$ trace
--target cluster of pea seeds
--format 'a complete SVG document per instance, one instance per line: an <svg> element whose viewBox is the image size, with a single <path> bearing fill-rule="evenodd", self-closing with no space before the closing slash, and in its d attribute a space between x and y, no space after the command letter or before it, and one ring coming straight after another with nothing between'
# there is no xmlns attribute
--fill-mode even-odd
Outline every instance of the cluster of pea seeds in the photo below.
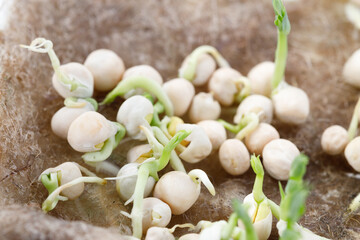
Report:
<svg viewBox="0 0 360 240"><path fill-rule="evenodd" d="M271 233L273 215L279 220L277 226L281 239L325 239L296 224L303 213L308 189L303 180L308 160L291 141L280 138L279 132L271 125L273 117L288 125L298 125L306 122L309 115L309 98L303 90L286 83L284 76L287 54L287 36L290 31L290 25L285 8L281 0L274 0L275 21L278 31L278 45L274 62L263 62L253 67L246 77L232 67L213 46L200 46L187 56L180 67L178 77L165 82L157 70L147 65L139 65L126 69L122 59L111 50L101 49L91 52L83 64L73 62L62 65L56 55L51 41L38 37L28 46L22 46L34 52L48 53L55 73L52 78L53 87L65 100L64 107L57 111L52 118L51 127L56 135L66 140L75 151L84 153L82 157L85 163L99 172L107 174L108 178L100 178L88 169L74 162L66 162L54 168L47 169L38 178L50 193L42 207L45 212L52 210L58 202L76 199L84 190L84 183L106 184L109 180L115 180L117 192L125 205L133 204L131 213L122 213L132 219L133 236L128 239L140 239L144 234L146 240L171 240L176 227L188 227L196 233L186 234L178 239L183 240L257 239L262 240L268 239ZM234 212L229 219L217 222L201 221L196 225L188 224L166 228L172 216L182 214L192 207L200 195L201 183L215 196L215 189L205 172L200 169L186 170L182 162L198 163L217 151L222 168L232 176L243 175L251 166L256 175L253 191L245 197L243 204L234 201ZM349 143L348 133L337 126L325 131L322 146L330 154L340 154L347 144L345 155L352 166L359 172L359 156L354 156L354 148L360 143L359 136ZM148 142L129 149L127 156L127 164L120 168L107 160L113 151L125 137ZM119 108L115 121L110 121L97 112L98 102L92 98L94 91L109 92L100 104L105 105L112 103L117 96L126 99ZM265 170L274 179L288 181L285 191L281 188L281 202L279 206L266 197L262 191ZM345 67L344 74L350 82L354 82L353 76L360 76L351 68L360 57L359 51L349 61ZM222 107L238 105L232 124L220 119ZM360 111L358 105L354 114L356 128L352 122L350 136L354 137ZM161 176L157 174L169 164L173 170ZM208 92L196 92L197 88L207 86ZM191 123L185 123L182 117L188 114ZM340 138L345 144L338 144Z"/></svg>

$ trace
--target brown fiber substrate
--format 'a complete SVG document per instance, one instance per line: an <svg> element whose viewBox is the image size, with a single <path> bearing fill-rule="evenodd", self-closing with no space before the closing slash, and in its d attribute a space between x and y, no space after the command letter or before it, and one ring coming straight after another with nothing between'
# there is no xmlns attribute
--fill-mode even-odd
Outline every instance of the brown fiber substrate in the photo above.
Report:
<svg viewBox="0 0 360 240"><path fill-rule="evenodd" d="M55 229L48 228L42 221L51 222L58 227L56 231L74 224L43 217L26 218L27 214L43 215L33 209L39 209L48 192L36 180L44 169L55 166L65 161L75 161L81 163L81 155L70 148L66 141L61 140L52 133L50 127L51 116L63 105L63 100L52 87L50 79L53 71L46 55L31 53L17 46L21 43L30 43L32 39L39 36L51 39L62 63L83 62L90 52L98 48L110 48L122 57L127 67L140 64L149 64L157 68L165 79L174 78L183 58L196 46L207 44L215 46L235 68L246 76L251 67L264 60L273 60L276 44L276 30L273 24L274 15L270 0L187 0L183 1L157 0L130 1L122 0L67 0L57 1L35 0L14 0L9 29L0 32L0 213L2 217L5 213L22 215L29 221L37 221L43 228L34 228L33 235L15 226L23 221L11 221L5 216L0 218L0 234L18 231L22 239L36 239L40 230L55 235ZM311 102L311 115L305 124L295 127L274 122L282 138L288 138L312 158L305 178L311 183L312 190L307 202L307 212L301 220L302 225L323 236L334 239L360 239L360 217L356 214L348 219L344 214L351 200L360 190L360 181L347 173L355 173L346 163L343 156L329 157L321 151L320 142L321 132L330 125L337 124L347 127L358 96L358 90L344 84L341 74L343 64L353 51L360 47L360 33L344 18L344 1L328 0L299 0L298 3L288 3L287 7L292 28L289 38L289 50L286 80L291 84L303 88L309 95ZM243 176L231 177L222 170L215 154L199 164L186 166L188 170L192 168L202 168L208 173L217 190L215 198L204 190L194 206L183 215L174 217L170 225L187 222L196 223L200 220L215 220L226 219L231 211L231 198L242 198L251 191L254 175L250 170ZM131 211L129 207L124 207L114 189L114 183L104 187L88 184L84 193L78 200L60 203L49 215L66 220L79 220L101 227L112 227L111 234L117 231L126 234L130 233L130 221L120 214L121 210ZM265 195L279 202L278 182L266 175L264 186ZM125 161L128 145L118 147L110 159L121 166ZM115 119L120 100L108 107L100 109L111 121ZM270 239L278 239L275 228ZM95 227L87 226L95 231L102 231ZM10 204L22 205L22 211L16 206ZM103 96L98 95L96 99L101 100ZM82 238L80 230L78 238Z"/></svg>

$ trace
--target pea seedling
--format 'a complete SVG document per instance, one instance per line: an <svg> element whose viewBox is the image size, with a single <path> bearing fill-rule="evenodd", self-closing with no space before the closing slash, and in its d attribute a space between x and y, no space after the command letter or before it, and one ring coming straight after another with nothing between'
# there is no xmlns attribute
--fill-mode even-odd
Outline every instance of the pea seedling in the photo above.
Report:
<svg viewBox="0 0 360 240"><path fill-rule="evenodd" d="M276 139L271 141L264 147L262 155L263 159L263 163L265 168L269 175L278 180L287 180L289 177L291 166L292 163L297 156L300 155L300 151L298 149L291 141L284 139Z"/></svg>
<svg viewBox="0 0 360 240"><path fill-rule="evenodd" d="M159 72L154 68L148 65L139 65L129 68L124 72L123 79L134 77L144 77L152 79L160 85L164 84L163 83L163 79ZM131 90L123 96L126 99L134 95L141 95L144 93L144 89L139 88Z"/></svg>
<svg viewBox="0 0 360 240"><path fill-rule="evenodd" d="M88 98L86 99L67 98L64 102L65 106L58 110L53 116L51 122L51 127L53 132L58 136L63 139L67 139L68 130L72 122L78 117L82 114L89 111L97 111L97 102L93 99Z"/></svg>
<svg viewBox="0 0 360 240"><path fill-rule="evenodd" d="M86 59L84 65L92 74L94 78L94 86L95 90L102 91L108 91L113 89L118 83L121 79L122 75L124 74L125 68L123 61L114 51L107 49L99 49L90 53Z"/></svg>
<svg viewBox="0 0 360 240"><path fill-rule="evenodd" d="M168 116L172 116L174 114L174 110L171 101L162 88L156 81L150 78L139 76L135 76L133 77L128 77L123 79L111 92L107 94L104 100L100 103L101 105L108 104L114 101L117 96L123 96L130 91L135 89L140 88L151 94L155 95L158 100L163 106L165 111Z"/></svg>
<svg viewBox="0 0 360 240"><path fill-rule="evenodd" d="M191 81L195 86L199 86L205 84L208 80L215 69L216 65L213 59L208 55L210 54L216 61L219 67L229 67L228 63L214 47L205 45L197 48L187 57L185 59L179 71L179 77Z"/></svg>
<svg viewBox="0 0 360 240"><path fill-rule="evenodd" d="M239 121L237 125L234 125L227 122L223 120L218 120L225 128L231 132L236 134L235 138L241 141L242 140L257 128L259 124L259 115L253 112L250 112L242 116L241 120Z"/></svg>
<svg viewBox="0 0 360 240"><path fill-rule="evenodd" d="M170 222L172 213L170 207L165 203L159 199L152 197L148 197L150 198L145 198L143 201L143 221L142 219L143 231L145 232L151 227L166 227L169 223Z"/></svg>
<svg viewBox="0 0 360 240"><path fill-rule="evenodd" d="M275 71L271 82L272 92L272 99L276 117L282 122L295 125L304 123L306 121L310 111L309 103L309 99L306 93L302 89L290 86L283 79L285 71L288 48L287 50L287 36L290 32L291 27L286 10L281 0L273 0L273 6L275 13L275 20L274 22L278 30L278 39L275 57Z"/></svg>
<svg viewBox="0 0 360 240"><path fill-rule="evenodd" d="M53 86L58 93L64 98L70 97L87 98L91 97L93 93L94 85L94 80L92 75L90 71L83 65L79 63L72 62L64 65L60 65L60 62L53 49L53 44L51 41L44 38L37 38L33 40L29 46L24 45L20 45L21 47L26 48L31 51L39 53L46 53L48 54L54 70L55 72L52 79Z"/></svg>
<svg viewBox="0 0 360 240"><path fill-rule="evenodd" d="M250 165L250 156L248 151L246 147L243 142L237 139L228 139L224 141L220 147L219 152L219 159L222 166L225 170L228 173L234 176L236 176L240 175L244 173L249 169Z"/></svg>
<svg viewBox="0 0 360 240"><path fill-rule="evenodd" d="M176 171L172 171L167 173L163 175L157 183L154 190L154 196L160 199L169 205L174 215L179 215L183 213L189 209L196 201L200 195L201 183L202 182L213 196L215 195L215 190L209 179L205 172L199 169L194 169L187 174L182 172Z"/></svg>
<svg viewBox="0 0 360 240"><path fill-rule="evenodd" d="M149 160L143 162L139 167L138 171L136 184L135 189L133 196L134 201L133 206L131 213L133 232L133 236L136 237L141 238L142 234L142 221L143 203L143 199L144 193L149 176L153 177L156 181L159 179L158 172L166 167L169 161L171 153L177 145L187 137L191 133L184 131L179 131L168 143L164 148L160 143L159 144L153 136L154 135L149 134L150 131L146 128L142 127L143 130L147 132L147 135L149 143L152 147L153 153L155 157Z"/></svg>
<svg viewBox="0 0 360 240"><path fill-rule="evenodd" d="M328 239L322 237L315 234L309 230L300 226L297 222L300 218L305 212L305 205L306 199L308 195L309 189L308 185L303 181L303 177L306 171L306 166L309 162L307 155L302 154L296 157L291 166L290 176L284 192L280 184L278 185L280 186L281 200L280 207L273 202L269 201L272 212L279 221L276 226L277 226L280 237L280 240L306 240L310 239L319 240L323 240Z"/></svg>
<svg viewBox="0 0 360 240"><path fill-rule="evenodd" d="M123 166L118 173L116 178L106 178L106 180L110 180L115 179L116 181L116 189L120 197L125 203L125 205L129 204L133 199L132 198L134 193L137 180L138 177L139 163L130 163ZM155 180L153 177L149 176L146 183L143 197L148 197L152 191L155 185Z"/></svg>
<svg viewBox="0 0 360 240"><path fill-rule="evenodd" d="M82 157L86 163L93 164L97 164L107 159L111 154L114 148L118 145L120 141L124 136L126 131L124 127L120 124L115 122L111 122L104 117L100 114L96 112L86 112L81 115L72 122L69 128L67 139L71 147L75 150L79 152L86 152Z"/></svg>
<svg viewBox="0 0 360 240"><path fill-rule="evenodd" d="M146 138L145 134L140 130L139 126L143 125L148 128L150 127L150 123L153 117L154 112L154 108L152 103L148 99L140 95L136 95L129 98L121 105L117 114L117 121L125 126L127 133L131 138L139 140L145 140Z"/></svg>
<svg viewBox="0 0 360 240"><path fill-rule="evenodd" d="M181 116L185 114L190 106L190 105L195 94L195 90L193 85L188 81L185 79L181 78L177 78L171 80L164 83L163 88L164 92L166 93L174 107L174 114L177 116Z"/></svg>
<svg viewBox="0 0 360 240"><path fill-rule="evenodd" d="M273 118L273 105L270 99L264 96L260 95L251 95L243 100L238 107L234 118L234 122L238 124L244 116L248 114L249 113L255 113L259 114L260 121L263 122L267 123L271 123L271 122Z"/></svg>
<svg viewBox="0 0 360 240"><path fill-rule="evenodd" d="M181 145L176 149L180 151L179 157L185 161L191 163L195 163L199 162L207 157L211 153L212 149L212 145L207 135L203 129L199 126L195 124L178 124L176 128L177 133L178 132L183 130L187 131L191 131L191 133L185 140L186 147Z"/></svg>
<svg viewBox="0 0 360 240"><path fill-rule="evenodd" d="M251 84L251 90L253 94L256 94L265 96L270 98L272 89L271 88L271 81L274 74L275 66L274 62L266 61L262 62L255 66L250 70L248 74L248 78Z"/></svg>
<svg viewBox="0 0 360 240"><path fill-rule="evenodd" d="M360 112L360 97L356 105L350 125L348 131L349 137L349 141L350 141L347 145L345 149L345 157L348 162L351 166L354 169L359 172L360 172L360 158L358 152L359 154L360 141L360 137L353 138L356 136L356 135L358 127L359 116Z"/></svg>
<svg viewBox="0 0 360 240"><path fill-rule="evenodd" d="M235 212L231 215L227 224L221 228L221 240L235 239L258 240L257 234L254 226L251 219L248 215L248 213L245 209L249 206L248 205L239 203L239 200L233 200L232 203L234 211ZM236 226L241 219L241 221L245 230L239 230ZM220 237L218 237L214 239L220 239ZM211 239L209 238L204 238L204 240L207 239ZM211 235L208 236L211 237Z"/></svg>
<svg viewBox="0 0 360 240"><path fill-rule="evenodd" d="M216 70L210 78L208 87L210 92L212 93L214 97L220 104L224 106L228 106L232 105L235 101L240 102L246 97L250 94L251 90L249 80L245 77L244 77L237 71L229 67L223 67L225 68L220 68Z"/></svg>
<svg viewBox="0 0 360 240"><path fill-rule="evenodd" d="M221 111L221 107L219 103L215 100L214 99L212 94L208 93L200 92L193 98L189 113L190 120L194 123L201 122L199 121L206 120L215 120L219 118Z"/></svg>
<svg viewBox="0 0 360 240"><path fill-rule="evenodd" d="M262 189L263 185L264 174L264 170L259 158L252 154L251 160L251 164L252 168L256 175L256 178L254 184L252 193L246 196L244 200L244 204L249 206L248 213L251 219L257 236L259 240L264 240L268 239L271 233L272 225L272 217L271 210L269 205L268 200L264 194Z"/></svg>
<svg viewBox="0 0 360 240"><path fill-rule="evenodd" d="M50 211L55 208L59 200L64 201L77 199L81 195L84 190L84 182L93 183L97 183L102 185L106 184L106 180L98 177L85 168L84 168L77 164L72 162L66 162L56 167L48 169L41 174L39 178L48 191L49 195L42 205L42 210L46 212ZM82 177L81 171L85 173L89 177ZM63 196L59 195L62 194Z"/></svg>

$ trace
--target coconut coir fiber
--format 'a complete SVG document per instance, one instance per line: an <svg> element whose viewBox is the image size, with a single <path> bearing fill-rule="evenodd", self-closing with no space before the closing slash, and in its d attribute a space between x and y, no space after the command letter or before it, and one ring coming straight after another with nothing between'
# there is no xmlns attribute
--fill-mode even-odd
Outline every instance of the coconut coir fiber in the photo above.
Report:
<svg viewBox="0 0 360 240"><path fill-rule="evenodd" d="M90 52L99 48L110 48L122 57L127 67L140 64L149 64L158 69L165 79L175 78L182 59L196 47L205 44L214 45L235 68L245 75L253 66L262 61L273 60L276 44L276 29L273 24L274 14L270 1L260 0L175 1L163 0L132 1L104 0L94 1L88 0L74 1L16 0L12 7L9 27L0 33L0 187L0 235L10 239L61 239L65 238L88 239L105 236L103 227L112 228L107 230L108 238L130 233L130 221L120 214L121 210L131 211L129 207L124 207L117 196L113 182L104 187L90 184L86 185L86 190L78 200L60 203L47 217L38 210L48 191L36 180L42 171L66 161L75 161L82 164L80 154L71 149L67 143L54 135L50 128L51 116L63 105L63 100L53 89L50 81L53 71L47 55L31 53L18 47L19 43L28 44L35 38L40 36L52 40L56 51L62 63L83 62ZM286 4L292 27L289 42L289 51L286 79L289 83L303 88L309 95L311 102L311 115L307 123L297 127L284 125L274 121L282 137L292 141L311 158L306 177L313 188L307 202L307 211L300 224L323 236L334 239L360 239L360 215L347 216L343 215L352 199L360 190L359 180L349 176L353 171L346 163L343 156L329 157L321 151L320 138L322 131L331 124L348 125L359 91L344 84L341 75L342 66L353 51L360 47L359 34L345 18L343 8L345 1L306 0ZM216 153L198 164L186 165L186 169L201 168L208 173L217 190L217 195L213 198L204 190L195 205L183 215L173 217L170 226L179 223L226 219L231 211L230 202L232 198L241 198L250 193L255 175L250 170L241 177L231 177L220 168ZM263 189L267 196L279 203L278 182L266 175ZM135 143L131 142L117 148L110 160L121 166L125 163L126 150ZM111 120L115 120L120 101L99 111ZM275 228L270 239L278 239L277 232ZM79 229L85 229L89 234L85 236ZM84 222L70 222L75 220Z"/></svg>

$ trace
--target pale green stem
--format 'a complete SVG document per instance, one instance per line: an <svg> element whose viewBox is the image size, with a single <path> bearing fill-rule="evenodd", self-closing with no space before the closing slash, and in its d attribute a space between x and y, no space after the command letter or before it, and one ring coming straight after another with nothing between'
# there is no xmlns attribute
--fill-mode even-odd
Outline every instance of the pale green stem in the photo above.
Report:
<svg viewBox="0 0 360 240"><path fill-rule="evenodd" d="M350 141L355 137L357 132L358 126L360 106L360 97L355 107L352 117L350 125L348 131L348 136Z"/></svg>
<svg viewBox="0 0 360 240"><path fill-rule="evenodd" d="M86 101L92 105L95 111L99 110L98 109L98 104L96 100L92 98L83 98L69 97L64 100L64 104L66 107L73 108L83 108L86 104L85 100ZM79 99L83 101L78 101Z"/></svg>
<svg viewBox="0 0 360 240"><path fill-rule="evenodd" d="M98 109L98 104L96 100L92 98L85 98L84 100L88 101L94 108L95 111L99 110Z"/></svg>
<svg viewBox="0 0 360 240"><path fill-rule="evenodd" d="M237 215L239 219L241 219L244 225L246 234L246 240L256 240L258 239L255 231L251 220L247 212L243 206L238 200L233 200L233 207L234 211Z"/></svg>
<svg viewBox="0 0 360 240"><path fill-rule="evenodd" d="M217 49L211 46L205 45L204 45L197 48L189 55L185 69L180 69L179 72L179 76L180 78L184 78L190 81L194 80L196 74L196 70L198 62L199 57L203 54L207 53L212 55L216 61L220 68L221 67L230 67L229 63L225 60L217 50Z"/></svg>
<svg viewBox="0 0 360 240"><path fill-rule="evenodd" d="M164 146L160 143L159 142L154 135L152 131L146 127L141 125L140 128L142 130L146 137L149 144L150 145L152 150L153 150L153 154L155 158L157 158L161 156L164 150Z"/></svg>
<svg viewBox="0 0 360 240"><path fill-rule="evenodd" d="M172 138L171 137L171 136L168 131L167 127L171 120L169 117L165 116L161 121L160 128L168 139Z"/></svg>
<svg viewBox="0 0 360 240"><path fill-rule="evenodd" d="M53 43L49 40L42 38L37 38L28 46L24 45L20 45L21 47L26 48L31 51L41 53L48 53L52 66L55 72L55 74L57 78L60 82L61 83L66 86L69 85L70 87L69 91L75 91L78 87L83 86L81 87L86 87L74 78L71 78L60 69L60 62L54 50L53 49Z"/></svg>
<svg viewBox="0 0 360 240"><path fill-rule="evenodd" d="M184 166L181 160L178 156L174 150L172 151L171 152L170 159L170 163L172 167L175 171L180 171L186 173L185 167ZM169 142L169 140L161 130L157 127L152 127L154 133L156 138L159 140L162 145L167 145Z"/></svg>
<svg viewBox="0 0 360 240"><path fill-rule="evenodd" d="M267 199L269 205L272 213L278 221L279 219L280 221L280 206L276 204L276 203L269 199Z"/></svg>
<svg viewBox="0 0 360 240"><path fill-rule="evenodd" d="M181 142L185 138L191 133L184 131L179 131L169 142L164 148L162 154L160 158L154 161L148 162L143 163L139 168L138 173L135 189L133 196L134 200L133 208L131 214L132 218L133 236L141 239L142 233L142 229L143 207L143 198L144 192L147 182L148 177L151 176L156 180L158 180L157 172L162 170L168 164L171 151L175 148L175 146Z"/></svg>
<svg viewBox="0 0 360 240"><path fill-rule="evenodd" d="M100 104L108 104L114 101L117 96L123 96L132 89L141 88L150 93L155 95L159 101L164 107L165 111L168 116L173 116L173 106L169 98L166 94L162 88L160 84L158 84L155 80L145 77L137 76L135 77L130 77L123 80L110 92Z"/></svg>
<svg viewBox="0 0 360 240"><path fill-rule="evenodd" d="M249 79L245 77L242 76L234 82L238 85L238 89L242 89L241 90L240 92L236 94L235 98L237 102L240 102L248 96L250 95L251 91L251 87Z"/></svg>
<svg viewBox="0 0 360 240"><path fill-rule="evenodd" d="M227 240L231 238L234 230L238 223L238 218L236 213L232 213L230 217L229 218L227 225L222 229L221 238L221 240Z"/></svg>
<svg viewBox="0 0 360 240"><path fill-rule="evenodd" d="M264 170L259 157L257 157L254 155L252 155L250 160L251 164L251 166L256 175L256 178L253 187L253 192L252 190L254 200L258 203L258 206L265 198L266 200L266 197L263 192L263 184L264 174Z"/></svg>
<svg viewBox="0 0 360 240"><path fill-rule="evenodd" d="M102 185L106 184L106 180L103 179L98 177L79 177L63 185L62 185L53 191L43 203L42 206L42 210L45 212L51 211L56 205L57 203L57 198L61 192L62 191L67 188L71 187L79 183L97 183Z"/></svg>
<svg viewBox="0 0 360 240"><path fill-rule="evenodd" d="M57 174L61 172L54 172L52 173L46 174L42 174L40 178L42 183L48 191L50 195L57 187L58 189L59 183L59 178L60 178Z"/></svg>
<svg viewBox="0 0 360 240"><path fill-rule="evenodd" d="M136 183L134 194L134 199L133 206L131 214L132 220L133 236L138 238L141 239L142 235L142 229L143 207L143 198L146 185L148 180L149 174L149 170L146 164L144 164L140 166Z"/></svg>
<svg viewBox="0 0 360 240"><path fill-rule="evenodd" d="M95 152L91 152L83 154L82 159L87 163L93 163L100 162L105 160L111 156L112 152L118 145L125 135L126 134L126 130L124 126L119 123L115 122L111 122L117 127L118 130L116 134L108 139L104 142L104 145L101 150Z"/></svg>
<svg viewBox="0 0 360 240"><path fill-rule="evenodd" d="M101 150L94 152L89 152L82 155L83 160L87 163L94 163L103 161L110 157L114 147L115 143L115 136L112 136L104 142L104 146L101 149Z"/></svg>
<svg viewBox="0 0 360 240"><path fill-rule="evenodd" d="M175 148L178 145L188 136L192 133L184 130L181 130L175 134L165 146L162 154L159 160L159 165L157 170L159 171L166 167L169 161L171 153Z"/></svg>
<svg viewBox="0 0 360 240"><path fill-rule="evenodd" d="M86 168L75 162L73 162L80 170L81 172L88 176L95 177L96 177L96 174L92 172Z"/></svg>
<svg viewBox="0 0 360 240"><path fill-rule="evenodd" d="M286 66L287 54L288 50L287 41L287 36L288 34L278 30L278 36L277 47L275 57L275 68L273 77L271 81L272 92L274 92L283 80Z"/></svg>
<svg viewBox="0 0 360 240"><path fill-rule="evenodd" d="M242 126L246 125L237 133L237 134L235 138L239 139L240 141L242 140L257 128L259 124L259 118L257 114L253 113L249 113L249 114L245 116L239 125Z"/></svg>
<svg viewBox="0 0 360 240"><path fill-rule="evenodd" d="M233 133L237 133L241 130L242 126L238 125L234 125L227 122L225 120L219 119L218 122L222 124L224 127L225 128L229 131Z"/></svg>

